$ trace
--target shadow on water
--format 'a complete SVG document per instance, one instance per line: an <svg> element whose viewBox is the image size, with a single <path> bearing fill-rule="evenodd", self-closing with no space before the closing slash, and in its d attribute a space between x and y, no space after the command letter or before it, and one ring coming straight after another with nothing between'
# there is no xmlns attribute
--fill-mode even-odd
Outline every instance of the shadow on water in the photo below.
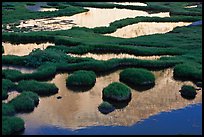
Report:
<svg viewBox="0 0 204 137"><path fill-rule="evenodd" d="M82 87L72 86L68 86L67 88L72 91L75 92L85 92L92 89L92 86L88 87Z"/></svg>
<svg viewBox="0 0 204 137"><path fill-rule="evenodd" d="M139 92L145 91L150 89L154 87L156 85L154 84L156 83L152 82L147 85L146 84L142 85L135 85L131 83L128 83L128 84L125 82L122 83L126 84L133 89ZM121 79L120 82L122 82Z"/></svg>
<svg viewBox="0 0 204 137"><path fill-rule="evenodd" d="M117 102L113 100L109 99L103 97L103 99L102 97L103 101L106 101L113 105L116 109L122 109L126 107L127 105L128 107L128 105L131 100L131 96L127 101Z"/></svg>

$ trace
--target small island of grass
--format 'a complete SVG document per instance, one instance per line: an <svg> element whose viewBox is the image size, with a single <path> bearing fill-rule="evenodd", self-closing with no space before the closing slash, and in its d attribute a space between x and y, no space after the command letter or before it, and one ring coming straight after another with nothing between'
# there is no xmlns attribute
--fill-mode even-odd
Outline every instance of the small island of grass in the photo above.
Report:
<svg viewBox="0 0 204 137"><path fill-rule="evenodd" d="M75 71L74 73L69 76L68 77L66 80L66 85L67 87L72 89L75 88L91 88L95 85L96 79L96 75L93 71L79 70L80 71Z"/></svg>
<svg viewBox="0 0 204 137"><path fill-rule="evenodd" d="M112 83L103 89L102 93L103 95L103 99L108 100L117 101L121 102L122 101L127 101L131 99L131 91L129 87L124 84L118 82L114 82Z"/></svg>
<svg viewBox="0 0 204 137"><path fill-rule="evenodd" d="M196 92L195 88L193 86L187 85L183 85L181 88L180 92L182 97L186 99L194 99L197 93Z"/></svg>
<svg viewBox="0 0 204 137"><path fill-rule="evenodd" d="M148 89L154 86L155 84L155 76L149 71L145 69L137 68L128 68L124 70L120 73L120 81L124 83L133 88L137 88L136 89L140 88L144 88Z"/></svg>

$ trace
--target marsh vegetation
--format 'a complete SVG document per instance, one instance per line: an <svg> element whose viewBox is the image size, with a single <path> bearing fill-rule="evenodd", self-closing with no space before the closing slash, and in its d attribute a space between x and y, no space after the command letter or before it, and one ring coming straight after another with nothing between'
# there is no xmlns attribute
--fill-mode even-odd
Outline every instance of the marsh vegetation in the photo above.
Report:
<svg viewBox="0 0 204 137"><path fill-rule="evenodd" d="M202 20L202 3L196 2L158 2L132 3L88 2L48 2L44 3L28 2L2 2L2 104L2 131L4 135L17 134L28 127L46 125L56 125L60 127L75 129L96 125L120 125L127 126L164 111L182 108L190 104L202 103L202 22L195 25L188 25L193 22ZM143 93L139 91L143 86L148 86ZM139 28L137 32L133 29L136 25ZM77 87L77 91L88 91L86 92L75 92Z"/></svg>

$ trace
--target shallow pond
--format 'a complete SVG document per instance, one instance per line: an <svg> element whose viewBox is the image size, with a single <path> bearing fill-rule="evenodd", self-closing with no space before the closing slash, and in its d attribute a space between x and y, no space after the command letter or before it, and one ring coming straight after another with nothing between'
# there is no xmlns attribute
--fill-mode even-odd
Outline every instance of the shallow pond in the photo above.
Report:
<svg viewBox="0 0 204 137"><path fill-rule="evenodd" d="M122 5L127 5L140 6L147 6L147 4L139 2L112 2L110 3Z"/></svg>
<svg viewBox="0 0 204 137"><path fill-rule="evenodd" d="M2 42L3 48L4 46L4 51L3 55L14 55L21 56L28 55L31 51L32 53L32 50L39 48L42 50L47 48L49 46L54 46L55 44L47 42L48 43L43 43L39 44L35 43L21 44L13 44L6 42Z"/></svg>
<svg viewBox="0 0 204 137"><path fill-rule="evenodd" d="M38 127L33 127L33 125L29 125L23 134L26 135L37 135L35 134L42 135L202 135L202 103L198 103L200 104L191 105L187 106L187 107L169 112L163 112L148 118L131 126L125 127L127 126L92 126L85 128L76 130L72 130L68 128L56 127L57 126L47 125L42 125ZM179 124L174 124L177 123Z"/></svg>
<svg viewBox="0 0 204 137"><path fill-rule="evenodd" d="M25 7L31 11L39 11L43 12L44 11L56 11L60 9L52 8L43 8L40 6L47 6L47 2L36 2L36 4L32 6L27 6Z"/></svg>
<svg viewBox="0 0 204 137"><path fill-rule="evenodd" d="M22 72L20 73L32 73L37 69L25 67L20 66L16 67L18 66L9 66L3 65L2 68L2 70L8 69L13 70L17 70Z"/></svg>
<svg viewBox="0 0 204 137"><path fill-rule="evenodd" d="M42 19L33 19L25 21L21 21L20 25L16 26L20 28L25 27L25 28L29 27L34 31L53 30L61 30L70 29L74 26L84 27L91 28L105 26L109 26L110 23L115 21L118 20L128 18L133 18L139 16L158 17L170 17L169 12L163 12L151 14L147 13L149 12L139 10L119 9L115 8L111 9L89 8L85 8L90 10L87 12L76 14L72 16L65 16L57 17Z"/></svg>
<svg viewBox="0 0 204 137"><path fill-rule="evenodd" d="M199 5L193 5L191 6L187 6L184 8L195 8Z"/></svg>
<svg viewBox="0 0 204 137"><path fill-rule="evenodd" d="M119 74L122 70L119 70L108 75L99 77L97 78L95 86L90 90L86 92L74 92L71 90L67 89L65 80L69 74L60 74L56 75L54 79L48 82L55 83L59 89L59 93L49 97L41 97L40 102L33 112L26 114L16 114L25 120L26 127L25 132L29 127L36 128L44 125L64 128L77 129L84 128L88 126L131 126L137 122L164 111L173 111L171 110L182 108L190 104L202 103L202 90L197 90L197 94L195 100L187 100L181 97L179 90L183 84L189 84L195 86L192 82L187 81L185 82L177 81L172 78L173 74L173 69L167 69L159 71L152 71L155 75L156 79L156 83L153 88L145 91L137 91L132 89L132 99L127 106L116 110L106 115L103 114L98 111L98 107L102 101L102 89L112 82L119 81ZM62 97L61 99L57 99L58 95Z"/></svg>
<svg viewBox="0 0 204 137"><path fill-rule="evenodd" d="M172 57L169 55L164 55L160 56L156 55L152 56L138 56L127 54L122 53L120 54L100 54L88 53L80 55L76 54L74 54L68 53L70 54L66 54L71 56L74 57L81 57L85 58L86 57L92 58L98 60L104 60L104 61L115 58L120 58L118 59L127 58L131 58L145 60L156 60L161 58L162 57Z"/></svg>
<svg viewBox="0 0 204 137"><path fill-rule="evenodd" d="M126 38L131 38L145 35L158 34L163 34L171 31L176 27L187 26L191 24L191 22L139 22L139 23L126 26L116 30L115 32L109 34L105 34L105 35L117 37Z"/></svg>

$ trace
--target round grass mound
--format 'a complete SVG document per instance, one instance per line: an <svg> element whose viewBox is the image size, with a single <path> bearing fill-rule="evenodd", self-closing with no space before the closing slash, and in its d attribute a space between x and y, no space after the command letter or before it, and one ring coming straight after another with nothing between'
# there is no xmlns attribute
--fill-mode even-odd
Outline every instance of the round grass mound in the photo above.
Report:
<svg viewBox="0 0 204 137"><path fill-rule="evenodd" d="M101 103L98 107L98 109L101 113L106 114L107 114L115 110L115 107L111 104L108 102L105 101Z"/></svg>
<svg viewBox="0 0 204 137"><path fill-rule="evenodd" d="M2 89L2 100L4 100L8 98L8 92L6 90Z"/></svg>
<svg viewBox="0 0 204 137"><path fill-rule="evenodd" d="M187 85L183 85L181 88L180 92L182 97L188 99L194 99L197 93L196 92L195 88L193 86Z"/></svg>
<svg viewBox="0 0 204 137"><path fill-rule="evenodd" d="M23 91L21 94L21 95L30 97L34 102L34 103L36 107L39 103L39 98L38 94L30 91Z"/></svg>
<svg viewBox="0 0 204 137"><path fill-rule="evenodd" d="M30 112L34 110L35 106L34 100L28 96L24 95L20 95L16 97L10 101L9 100L9 104L13 105L16 112Z"/></svg>
<svg viewBox="0 0 204 137"><path fill-rule="evenodd" d="M66 86L70 88L75 88L73 87L82 88L91 88L95 85L96 79L96 75L93 71L79 70L80 71L75 71L72 75L68 76L68 78L66 80Z"/></svg>
<svg viewBox="0 0 204 137"><path fill-rule="evenodd" d="M124 70L120 73L120 77L119 80L124 83L131 87L139 90L141 87L141 91L144 87L144 90L148 89L154 86L155 84L155 77L153 73L145 69L137 68L128 68Z"/></svg>
<svg viewBox="0 0 204 137"><path fill-rule="evenodd" d="M13 105L6 103L2 103L2 116L13 116L15 114L15 110L13 106Z"/></svg>
<svg viewBox="0 0 204 137"><path fill-rule="evenodd" d="M173 70L173 75L174 79L183 80L199 81L202 81L202 69L198 69L200 68L196 65L188 64L178 64L180 65L176 65Z"/></svg>
<svg viewBox="0 0 204 137"><path fill-rule="evenodd" d="M129 87L124 84L118 82L114 82L108 85L108 86L104 88L102 92L103 98L105 100L119 101L119 102L123 101L127 101L131 99L131 91Z"/></svg>
<svg viewBox="0 0 204 137"><path fill-rule="evenodd" d="M20 117L10 116L12 117L8 116L2 116L2 135L11 135L24 130L25 128L24 124L25 126L25 124L23 120L24 119L18 118Z"/></svg>

